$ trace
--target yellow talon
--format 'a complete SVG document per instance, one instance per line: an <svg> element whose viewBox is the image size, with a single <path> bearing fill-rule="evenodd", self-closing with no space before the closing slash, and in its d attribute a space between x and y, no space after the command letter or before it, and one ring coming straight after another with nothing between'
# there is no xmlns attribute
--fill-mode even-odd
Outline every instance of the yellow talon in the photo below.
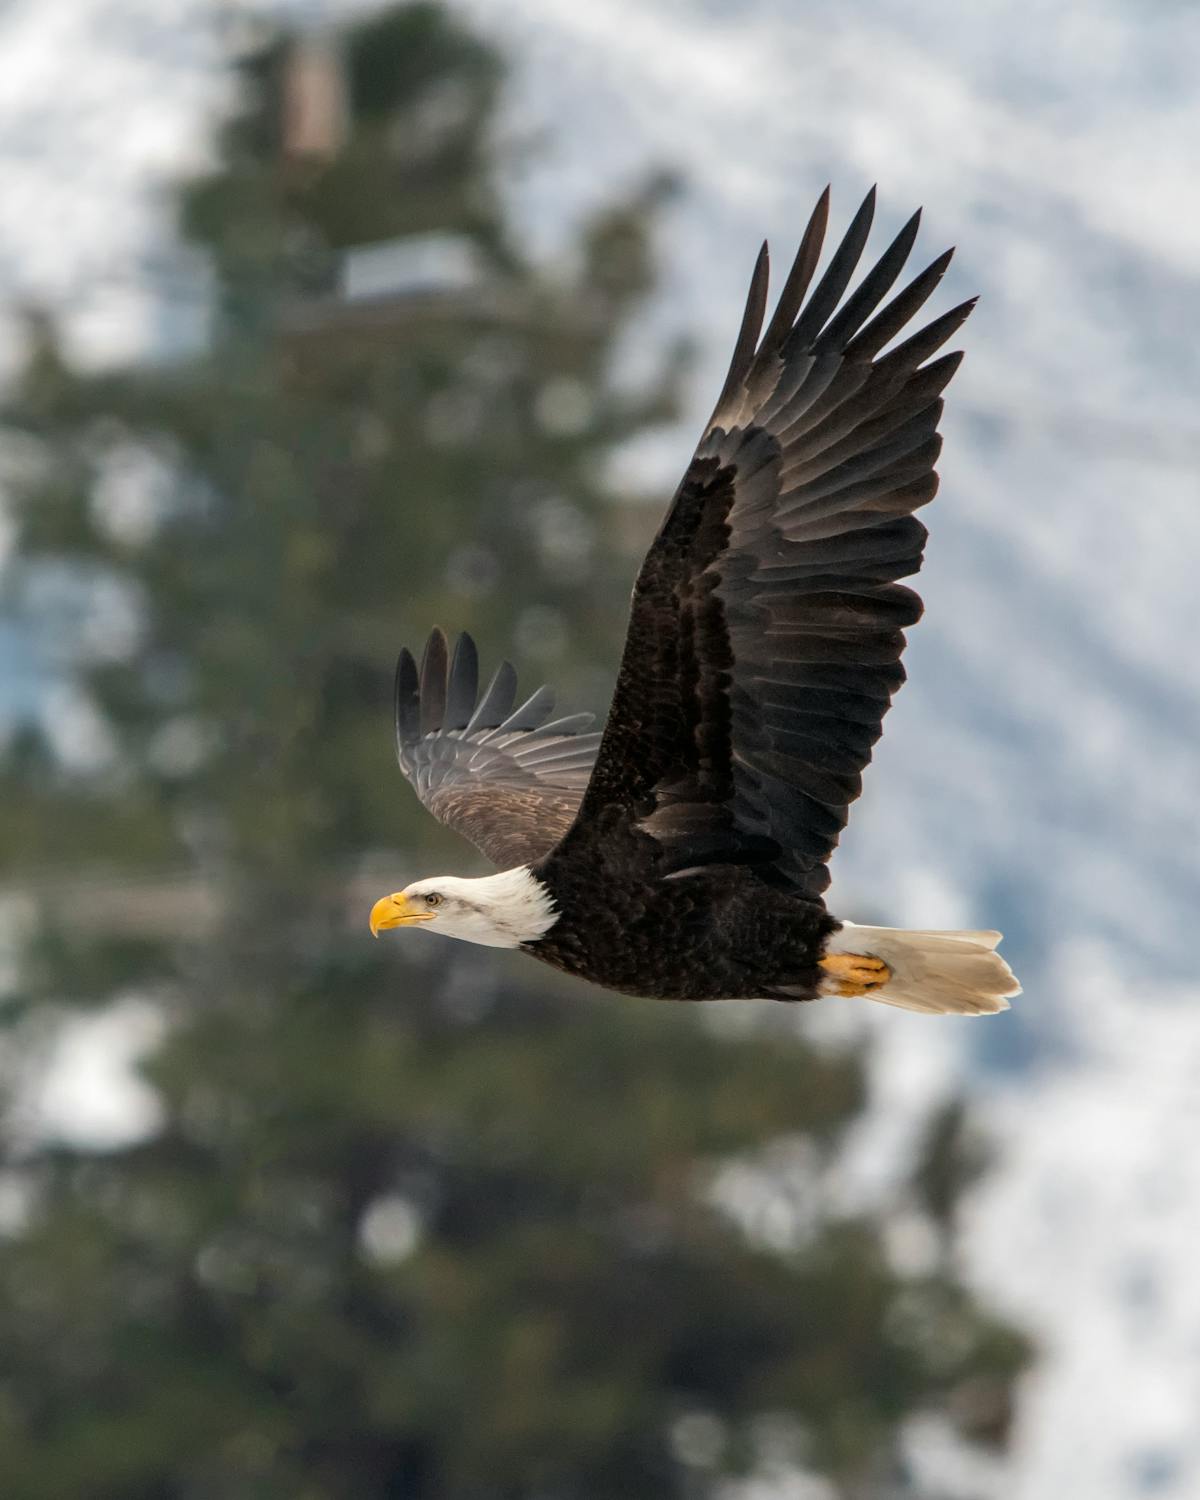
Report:
<svg viewBox="0 0 1200 1500"><path fill-rule="evenodd" d="M890 968L879 958L869 955L840 953L828 955L820 960L819 965L828 977L821 985L821 993L852 997L867 995L887 984L892 976Z"/></svg>

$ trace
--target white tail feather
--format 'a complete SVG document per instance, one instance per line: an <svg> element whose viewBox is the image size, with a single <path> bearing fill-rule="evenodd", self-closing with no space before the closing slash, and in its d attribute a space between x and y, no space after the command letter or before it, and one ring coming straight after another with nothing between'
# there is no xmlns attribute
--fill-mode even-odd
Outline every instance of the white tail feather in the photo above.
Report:
<svg viewBox="0 0 1200 1500"><path fill-rule="evenodd" d="M864 926L847 922L827 940L825 952L868 955L881 959L892 972L887 984L869 994L872 1000L924 1014L991 1014L1008 1008L1008 998L1022 991L1007 963L994 951L1002 935L994 931L920 931Z"/></svg>

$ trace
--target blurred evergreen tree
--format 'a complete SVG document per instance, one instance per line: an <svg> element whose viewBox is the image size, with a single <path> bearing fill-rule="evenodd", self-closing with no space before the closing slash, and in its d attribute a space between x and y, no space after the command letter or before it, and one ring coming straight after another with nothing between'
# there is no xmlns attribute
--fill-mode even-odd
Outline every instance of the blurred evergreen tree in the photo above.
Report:
<svg viewBox="0 0 1200 1500"><path fill-rule="evenodd" d="M241 101L209 175L180 191L181 230L212 262L216 291L212 337L201 354L100 376L73 370L46 318L30 318L29 357L4 417L17 530L8 594L14 608L68 578L84 622L71 648L75 683L100 716L90 767L64 765L34 730L12 741L3 768L2 879L32 891L39 913L6 1014L14 1053L42 1037L43 1019L136 993L158 1009L166 1034L143 1068L160 1101L161 1124L138 1144L102 1152L14 1136L2 1184L24 1207L0 1245L0 1472L5 1500L657 1500L714 1495L727 1477L786 1462L827 1477L840 1496L908 1495L901 1434L912 1413L941 1412L970 1440L1002 1445L1022 1339L973 1303L942 1250L919 1276L891 1265L879 1215L836 1216L824 1205L840 1142L863 1106L862 1059L805 1045L782 1007L729 1038L692 1010L594 997L523 960L422 938L373 944L364 930L368 896L421 870L470 867L470 855L419 810L392 763L388 723L393 652L437 619L474 629L492 657L505 650L597 705L617 654L632 561L620 545L603 462L616 444L671 413L677 361L666 362L651 398L613 380L614 350L651 289L654 186L597 214L581 233L570 277L529 264L504 213L489 136L502 75L496 57L434 5L396 8L320 43L271 33L241 66ZM805 1190L794 1222L766 1237L728 1204L759 1201L780 1139ZM911 1197L948 1225L961 1180L938 1161L919 1169Z"/></svg>

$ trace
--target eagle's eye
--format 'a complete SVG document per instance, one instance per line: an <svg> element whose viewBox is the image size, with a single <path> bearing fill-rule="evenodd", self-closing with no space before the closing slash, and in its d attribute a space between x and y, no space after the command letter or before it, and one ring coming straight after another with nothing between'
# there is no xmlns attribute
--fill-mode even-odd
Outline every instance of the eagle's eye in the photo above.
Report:
<svg viewBox="0 0 1200 1500"><path fill-rule="evenodd" d="M443 898L441 895L435 892L425 894L424 898L425 904L429 907L436 907L442 904Z"/></svg>

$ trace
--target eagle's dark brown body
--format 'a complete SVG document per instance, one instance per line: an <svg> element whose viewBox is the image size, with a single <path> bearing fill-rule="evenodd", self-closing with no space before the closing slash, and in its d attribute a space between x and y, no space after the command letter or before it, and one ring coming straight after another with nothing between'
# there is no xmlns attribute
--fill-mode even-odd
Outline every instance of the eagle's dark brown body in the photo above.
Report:
<svg viewBox="0 0 1200 1500"><path fill-rule="evenodd" d="M817 966L825 937L840 924L819 905L770 885L743 868L716 865L655 882L629 882L630 868L646 868L641 862L629 864L620 836L564 859L553 854L533 870L555 899L561 916L544 938L526 945L524 950L565 972L624 994L671 1000L758 998L801 1000L815 998L820 972Z"/></svg>

